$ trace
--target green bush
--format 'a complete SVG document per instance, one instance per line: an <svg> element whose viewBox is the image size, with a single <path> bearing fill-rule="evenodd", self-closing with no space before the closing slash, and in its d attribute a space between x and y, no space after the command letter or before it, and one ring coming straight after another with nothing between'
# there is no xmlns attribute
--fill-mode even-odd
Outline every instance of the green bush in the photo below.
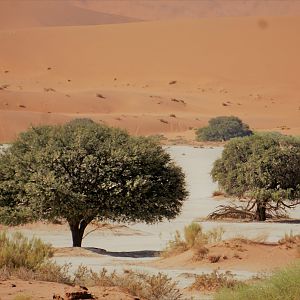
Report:
<svg viewBox="0 0 300 300"><path fill-rule="evenodd" d="M252 131L250 130L248 125L244 123L238 118L234 116L221 116L219 117L213 118L209 120L209 124L207 127L199 128L196 132L196 139L200 141L225 141L236 137L240 137L252 135Z"/></svg>
<svg viewBox="0 0 300 300"><path fill-rule="evenodd" d="M240 285L232 289L226 288L221 290L214 298L216 300L262 300L260 299L269 300L296 300L300 299L300 264L298 264L281 270L277 272L269 278L255 284L251 285Z"/></svg>
<svg viewBox="0 0 300 300"><path fill-rule="evenodd" d="M40 239L36 238L29 239L20 233L17 232L9 236L5 231L0 234L0 280L6 280L13 276L25 280L38 280L56 282L71 284L72 282L69 272L69 265L60 266L50 260L53 255L53 250L51 246L42 242Z"/></svg>
<svg viewBox="0 0 300 300"><path fill-rule="evenodd" d="M53 254L53 251L51 246L42 242L40 239L36 238L29 239L25 237L25 236L18 232L14 233L10 238L6 232L2 232L0 235L0 267L17 268L26 268L30 270L36 270L46 263Z"/></svg>

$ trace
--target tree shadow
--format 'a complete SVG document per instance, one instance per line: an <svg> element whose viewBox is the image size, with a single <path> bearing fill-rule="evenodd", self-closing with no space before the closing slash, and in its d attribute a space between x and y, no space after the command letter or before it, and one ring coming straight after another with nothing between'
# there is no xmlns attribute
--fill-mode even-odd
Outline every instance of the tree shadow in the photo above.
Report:
<svg viewBox="0 0 300 300"><path fill-rule="evenodd" d="M272 223L276 223L289 224L300 224L300 219L282 219L280 220L272 220Z"/></svg>
<svg viewBox="0 0 300 300"><path fill-rule="evenodd" d="M88 250L94 253L115 257L119 257L138 258L146 258L157 257L160 255L160 251L150 250L131 251L125 252L127 251L114 252L105 250L105 249L90 247L85 247L84 249Z"/></svg>

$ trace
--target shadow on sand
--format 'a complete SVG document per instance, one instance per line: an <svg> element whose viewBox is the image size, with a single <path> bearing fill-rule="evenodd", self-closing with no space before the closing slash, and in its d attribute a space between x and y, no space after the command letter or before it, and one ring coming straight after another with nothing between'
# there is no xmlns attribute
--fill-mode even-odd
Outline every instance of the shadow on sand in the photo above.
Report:
<svg viewBox="0 0 300 300"><path fill-rule="evenodd" d="M284 219L280 220L275 220L271 222L273 223L278 223L293 224L300 224L300 219Z"/></svg>
<svg viewBox="0 0 300 300"><path fill-rule="evenodd" d="M105 249L90 247L85 247L84 249L88 250L94 253L115 257L119 257L138 258L145 258L158 257L160 253L160 251L148 250L135 251L131 251L125 252L126 251L116 252L106 251Z"/></svg>

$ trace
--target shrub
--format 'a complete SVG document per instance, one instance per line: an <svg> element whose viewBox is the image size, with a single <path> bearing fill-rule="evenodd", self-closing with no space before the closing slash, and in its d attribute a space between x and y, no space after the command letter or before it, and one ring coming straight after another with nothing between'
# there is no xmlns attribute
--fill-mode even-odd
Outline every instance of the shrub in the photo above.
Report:
<svg viewBox="0 0 300 300"><path fill-rule="evenodd" d="M289 234L286 233L283 238L278 241L279 244L289 244L287 245L295 244L299 244L300 246L300 234L294 234L291 229Z"/></svg>
<svg viewBox="0 0 300 300"><path fill-rule="evenodd" d="M200 291L215 291L225 287L230 288L242 283L238 282L240 281L235 280L233 275L230 271L224 272L226 273L221 273L217 270L215 270L210 274L205 274L197 275L194 282L190 287L190 289L192 289Z"/></svg>
<svg viewBox="0 0 300 300"><path fill-rule="evenodd" d="M175 282L165 274L159 273L156 275L150 275L145 273L135 272L131 270L126 270L121 274L114 272L110 273L104 268L98 273L97 273L86 267L81 265L75 272L74 277L74 284L81 284L92 286L108 286L106 287L117 286L126 289L131 294L140 298L150 300L177 300L181 299L181 294Z"/></svg>
<svg viewBox="0 0 300 300"><path fill-rule="evenodd" d="M167 257L179 254L188 250L188 246L186 242L187 241L182 240L181 236L179 232L180 231L176 231L175 235L173 240L168 241L166 248L161 252L161 256L163 257Z"/></svg>
<svg viewBox="0 0 300 300"><path fill-rule="evenodd" d="M36 238L29 239L17 231L10 238L6 232L2 232L0 235L0 280L6 280L13 276L25 280L37 280L57 282L71 284L71 279L69 275L69 265L60 266L50 261L50 259L53 255L53 250L51 246L42 242L40 239Z"/></svg>
<svg viewBox="0 0 300 300"><path fill-rule="evenodd" d="M208 127L199 128L196 132L196 139L200 141L225 141L235 137L239 137L248 136L252 134L252 132L247 124L243 123L240 119L234 116L222 116L210 119Z"/></svg>
<svg viewBox="0 0 300 300"><path fill-rule="evenodd" d="M260 299L269 300L287 300L300 299L300 263L283 269L275 273L269 278L265 279L260 282L250 285L239 285L231 289L227 288L223 289L215 296L214 300L262 300Z"/></svg>
<svg viewBox="0 0 300 300"><path fill-rule="evenodd" d="M40 239L34 238L30 240L20 233L19 232L15 233L10 237L8 237L7 233L3 232L0 235L0 267L17 268L23 267L32 270L36 270L46 263L51 256L52 258L53 252L52 248L50 245L43 243Z"/></svg>
<svg viewBox="0 0 300 300"><path fill-rule="evenodd" d="M203 237L202 229L200 225L197 223L194 222L184 228L184 238L188 248L192 248L195 245L196 241L200 241L198 240Z"/></svg>
<svg viewBox="0 0 300 300"><path fill-rule="evenodd" d="M177 255L190 249L193 249L195 253L194 259L200 258L204 258L208 252L208 249L204 247L205 245L218 242L222 240L223 235L225 231L222 227L214 228L204 233L200 224L194 222L184 228L184 238L183 240L178 230L176 232L173 240L170 240L167 244L166 248L161 253L162 257L167 257Z"/></svg>

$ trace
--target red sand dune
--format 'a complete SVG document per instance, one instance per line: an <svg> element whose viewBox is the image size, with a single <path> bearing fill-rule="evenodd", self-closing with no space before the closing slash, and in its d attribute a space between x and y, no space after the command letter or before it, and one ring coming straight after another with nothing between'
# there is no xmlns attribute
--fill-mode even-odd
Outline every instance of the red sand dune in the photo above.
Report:
<svg viewBox="0 0 300 300"><path fill-rule="evenodd" d="M290 134L300 134L300 58L300 41L299 37L300 17L244 17L242 18L216 18L197 20L162 21L92 26L67 26L45 27L0 31L0 141L7 142L15 138L16 134L25 129L31 124L58 123L77 117L89 117L107 124L124 128L135 134L164 134L173 139L182 136L189 139L194 138L193 128L204 126L211 117L219 115L236 115L247 121L254 130L275 130ZM174 80L176 84L168 84Z"/></svg>
<svg viewBox="0 0 300 300"><path fill-rule="evenodd" d="M24 28L29 27L52 26L72 26L105 24L122 23L137 21L137 19L108 13L98 12L94 10L91 10L86 7L80 7L75 5L76 3L72 1L61 0L57 1L53 0L0 0L0 29Z"/></svg>
<svg viewBox="0 0 300 300"><path fill-rule="evenodd" d="M217 0L203 0L199 1L195 0L155 0L124 0L104 1L82 0L75 1L77 6L87 8L98 11L115 14L147 20L169 19L180 18L196 18L245 16L300 16L300 2L292 0Z"/></svg>

